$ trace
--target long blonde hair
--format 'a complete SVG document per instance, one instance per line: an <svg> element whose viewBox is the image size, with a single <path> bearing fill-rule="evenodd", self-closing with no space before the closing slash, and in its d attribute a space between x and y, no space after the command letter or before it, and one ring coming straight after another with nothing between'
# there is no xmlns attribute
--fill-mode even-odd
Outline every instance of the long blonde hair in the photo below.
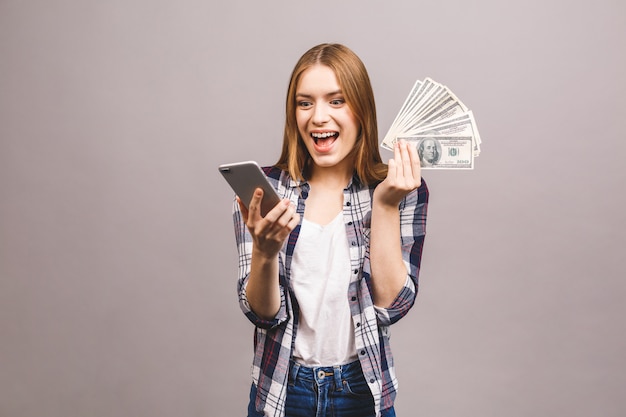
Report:
<svg viewBox="0 0 626 417"><path fill-rule="evenodd" d="M299 59L292 73L286 97L286 116L282 149L280 157L276 165L280 168L289 172L292 178L302 181L307 174L311 158L298 130L296 119L296 90L302 74L312 66L321 64L332 69L336 76L347 103L359 123L360 129L355 148L355 171L361 182L368 184L374 184L383 180L387 172L387 167L382 161L378 146L378 135L375 104L373 92L367 70L358 56L346 46L339 44L320 44L310 49Z"/></svg>

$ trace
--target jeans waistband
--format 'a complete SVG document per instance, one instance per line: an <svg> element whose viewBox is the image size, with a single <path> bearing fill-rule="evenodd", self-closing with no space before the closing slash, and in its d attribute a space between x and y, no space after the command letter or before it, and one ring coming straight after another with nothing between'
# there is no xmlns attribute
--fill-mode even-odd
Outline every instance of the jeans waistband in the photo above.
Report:
<svg viewBox="0 0 626 417"><path fill-rule="evenodd" d="M314 381L318 384L322 384L326 382L333 381L337 387L342 387L342 380L350 380L356 377L361 377L362 373L360 362L358 360L348 364L323 367L308 367L300 364L294 361L290 362L289 382L292 383L298 379L309 381Z"/></svg>

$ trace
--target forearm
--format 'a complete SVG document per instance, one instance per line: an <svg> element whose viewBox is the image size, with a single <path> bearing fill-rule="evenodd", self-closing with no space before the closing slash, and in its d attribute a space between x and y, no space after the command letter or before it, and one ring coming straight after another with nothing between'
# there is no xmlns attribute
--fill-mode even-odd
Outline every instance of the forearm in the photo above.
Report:
<svg viewBox="0 0 626 417"><path fill-rule="evenodd" d="M260 214L260 205L263 195L263 190L257 187L248 209L237 199L242 219L249 234L249 238L245 237L240 240L250 242L250 267L245 284L245 298L249 308L259 319L269 321L273 320L281 308L281 295L279 283L279 265L278 259L280 250L289 234L299 222L300 217L288 199L284 199L279 203L263 218Z"/></svg>
<svg viewBox="0 0 626 417"><path fill-rule="evenodd" d="M265 320L269 320L273 319L280 309L281 301L278 276L278 256L267 258L257 251L253 250L252 254L250 274L246 288L246 293L249 305L256 315Z"/></svg>
<svg viewBox="0 0 626 417"><path fill-rule="evenodd" d="M374 202L372 209L372 214L370 250L371 278L374 304L380 307L389 307L403 288L407 278L407 270L402 257L400 230L400 214L397 206L390 206Z"/></svg>

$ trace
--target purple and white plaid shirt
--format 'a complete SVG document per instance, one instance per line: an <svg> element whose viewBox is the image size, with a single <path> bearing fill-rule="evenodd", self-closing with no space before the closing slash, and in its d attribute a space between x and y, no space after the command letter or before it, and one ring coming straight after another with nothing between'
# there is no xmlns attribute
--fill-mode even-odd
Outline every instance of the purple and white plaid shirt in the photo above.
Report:
<svg viewBox="0 0 626 417"><path fill-rule="evenodd" d="M363 186L355 176L344 192L343 216L348 238L352 276L347 295L353 320L357 353L366 379L373 396L377 414L393 405L397 389L397 383L389 341L389 326L404 316L414 304L418 288L418 278L425 232L427 207L429 194L425 182L417 189L408 194L399 205L402 253L408 273L405 285L389 308L374 307L371 293L370 262L369 258L372 196L375 186ZM247 299L246 290L251 264L252 241L236 202L233 213L239 264L238 292L240 305L244 313L255 326L252 378L257 387L256 409L271 417L283 417L284 413L290 360L298 327L299 310L297 301L290 284L290 270L292 257L301 225L293 230L279 254L279 280L281 292L281 308L273 320L262 320L252 311ZM265 167L264 171L280 196L292 200L302 220L309 189L308 182L297 183L285 172L275 167Z"/></svg>

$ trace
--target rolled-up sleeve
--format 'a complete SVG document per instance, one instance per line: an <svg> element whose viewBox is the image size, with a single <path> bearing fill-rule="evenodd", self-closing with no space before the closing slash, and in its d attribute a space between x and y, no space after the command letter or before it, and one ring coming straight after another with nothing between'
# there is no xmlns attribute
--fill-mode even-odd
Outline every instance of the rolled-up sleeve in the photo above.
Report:
<svg viewBox="0 0 626 417"><path fill-rule="evenodd" d="M256 315L250 306L246 291L251 265L252 240L244 221L239 206L235 200L233 208L233 218L238 256L238 279L237 288L240 307L248 319L256 326L260 328L268 329L276 327L288 320L288 316L285 289L283 285L280 286L281 302L279 310L272 320L265 320Z"/></svg>
<svg viewBox="0 0 626 417"><path fill-rule="evenodd" d="M378 320L381 325L387 326L396 322L407 314L414 304L417 295L419 283L419 274L423 247L426 230L426 219L429 193L426 183L422 180L421 186L407 195L399 205L400 215L401 242L402 256L407 269L407 278L403 287L391 305L386 308L375 306Z"/></svg>

